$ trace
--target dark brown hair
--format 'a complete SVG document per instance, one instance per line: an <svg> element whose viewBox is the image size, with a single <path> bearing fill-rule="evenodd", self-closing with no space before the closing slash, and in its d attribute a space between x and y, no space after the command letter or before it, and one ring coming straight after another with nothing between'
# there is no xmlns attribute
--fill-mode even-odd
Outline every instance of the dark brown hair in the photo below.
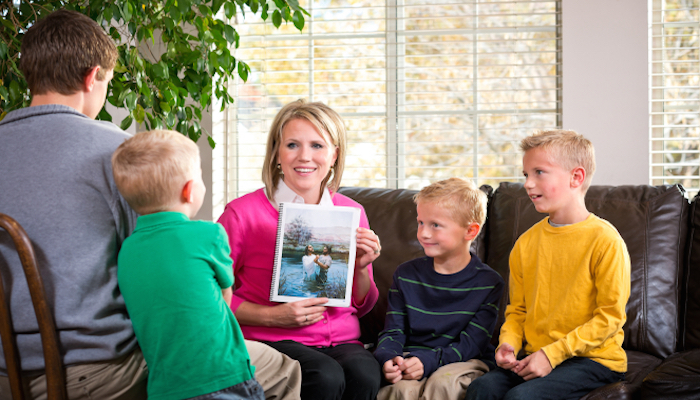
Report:
<svg viewBox="0 0 700 400"><path fill-rule="evenodd" d="M45 94L49 92L55 92L65 95L70 95L82 89L83 80L93 67L100 66L97 76L97 80L104 81L106 72L114 68L118 54L115 44L100 26L88 17L75 11L57 10L28 29L22 40L20 61L19 65L24 75L32 94Z"/></svg>

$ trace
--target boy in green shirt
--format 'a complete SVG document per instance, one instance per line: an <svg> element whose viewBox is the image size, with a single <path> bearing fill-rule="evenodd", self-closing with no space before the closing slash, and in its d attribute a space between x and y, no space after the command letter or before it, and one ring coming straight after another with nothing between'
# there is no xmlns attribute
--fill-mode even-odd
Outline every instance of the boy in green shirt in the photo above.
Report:
<svg viewBox="0 0 700 400"><path fill-rule="evenodd" d="M263 389L254 378L254 373L239 325L229 307L233 279L228 238L222 226L211 222L190 220L201 207L206 189L202 180L198 147L189 139L177 132L158 130L138 134L121 144L112 157L113 172L118 189L133 209L140 214L134 232L124 243L119 253L118 282L149 370L148 395L150 400L183 399L264 399Z"/></svg>

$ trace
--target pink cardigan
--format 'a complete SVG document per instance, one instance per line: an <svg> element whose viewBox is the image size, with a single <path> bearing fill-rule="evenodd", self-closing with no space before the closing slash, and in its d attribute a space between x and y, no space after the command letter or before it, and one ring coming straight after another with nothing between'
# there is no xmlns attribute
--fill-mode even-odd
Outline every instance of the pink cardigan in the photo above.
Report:
<svg viewBox="0 0 700 400"><path fill-rule="evenodd" d="M262 188L230 202L218 221L227 231L231 248L235 280L231 309L235 311L243 301L270 306L279 304L269 301L277 226L279 213L269 202ZM378 299L378 290L373 280L372 265L367 266L372 284L363 304L356 304L353 298L350 308L328 307L322 320L313 325L295 328L269 327L240 325L246 339L265 341L293 340L308 346L329 346L347 343L359 343L360 330L358 318L371 310ZM360 227L370 228L364 209L360 204L349 198L340 194L334 194L333 199L334 205L361 208Z"/></svg>

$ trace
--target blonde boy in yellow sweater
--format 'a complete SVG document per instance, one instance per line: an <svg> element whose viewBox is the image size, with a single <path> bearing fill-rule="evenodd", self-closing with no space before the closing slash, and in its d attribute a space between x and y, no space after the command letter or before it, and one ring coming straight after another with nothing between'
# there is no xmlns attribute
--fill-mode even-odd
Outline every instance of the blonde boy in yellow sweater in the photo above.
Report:
<svg viewBox="0 0 700 400"><path fill-rule="evenodd" d="M520 145L523 156L524 186L537 211L549 215L526 232L517 240L510 255L510 303L507 307L495 357L498 368L475 380L468 388L466 399L577 399L600 386L622 380L627 369L627 357L621 346L624 338L623 327L626 320L625 308L630 292L630 260L624 241L612 224L587 211L584 199L595 169L594 149L590 141L573 131L556 130L537 133L524 139ZM526 356L519 359L515 356L522 350Z"/></svg>

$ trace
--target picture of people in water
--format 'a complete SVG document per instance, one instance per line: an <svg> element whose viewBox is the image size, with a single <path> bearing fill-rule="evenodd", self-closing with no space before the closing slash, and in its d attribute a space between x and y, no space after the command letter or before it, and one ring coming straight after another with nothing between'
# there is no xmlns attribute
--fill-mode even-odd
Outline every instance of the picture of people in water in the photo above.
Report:
<svg viewBox="0 0 700 400"><path fill-rule="evenodd" d="M352 255L352 261L354 265L355 239L356 230L353 213L339 213L334 210L328 210L320 209L284 209L287 214L285 218L288 222L284 224L281 260L278 261L279 275L277 282L276 295L297 298L309 298L326 297L330 299L346 300L350 297L351 283L348 282L348 264Z"/></svg>

